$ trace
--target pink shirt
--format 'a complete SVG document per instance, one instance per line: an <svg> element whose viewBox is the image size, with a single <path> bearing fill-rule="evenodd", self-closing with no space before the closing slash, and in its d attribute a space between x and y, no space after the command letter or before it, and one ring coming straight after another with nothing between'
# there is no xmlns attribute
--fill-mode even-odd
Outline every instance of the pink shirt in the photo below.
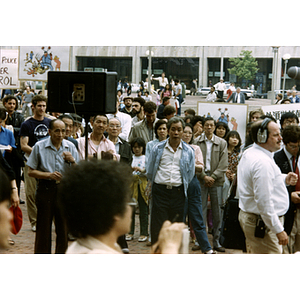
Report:
<svg viewBox="0 0 300 300"><path fill-rule="evenodd" d="M202 167L204 167L203 156L202 152L199 146L191 144L188 145L191 146L195 151L195 164L198 165L202 165Z"/></svg>
<svg viewBox="0 0 300 300"><path fill-rule="evenodd" d="M115 147L114 143L107 139L106 139L104 135L103 136L97 150L97 147L91 140L89 135L88 140L88 155L92 155L95 153L99 154L97 156L99 160L101 157L101 151L104 151L113 150L114 155L119 161L120 155L116 154ZM80 159L83 160L85 159L85 137L81 137L77 139L78 143L78 150Z"/></svg>

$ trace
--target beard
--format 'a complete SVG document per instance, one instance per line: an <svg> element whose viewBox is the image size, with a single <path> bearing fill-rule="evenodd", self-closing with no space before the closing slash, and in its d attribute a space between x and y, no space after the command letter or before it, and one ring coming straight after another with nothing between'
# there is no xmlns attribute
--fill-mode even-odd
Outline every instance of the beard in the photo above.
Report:
<svg viewBox="0 0 300 300"><path fill-rule="evenodd" d="M135 115L139 114L141 112L141 108L139 111L136 111L133 107L132 111L134 114Z"/></svg>

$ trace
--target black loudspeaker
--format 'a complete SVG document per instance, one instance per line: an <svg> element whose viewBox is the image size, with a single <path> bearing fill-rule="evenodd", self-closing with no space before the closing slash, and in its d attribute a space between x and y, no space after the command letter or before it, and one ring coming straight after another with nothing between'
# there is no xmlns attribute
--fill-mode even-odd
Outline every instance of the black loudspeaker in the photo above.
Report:
<svg viewBox="0 0 300 300"><path fill-rule="evenodd" d="M296 66L292 66L294 67L290 67L287 72L288 76L293 79L300 80L300 68Z"/></svg>
<svg viewBox="0 0 300 300"><path fill-rule="evenodd" d="M105 114L108 113L114 113L116 110L117 92L117 73L113 72L74 72L48 71L48 98L47 111L65 113L75 113L81 115L87 115L91 116L97 113Z"/></svg>
<svg viewBox="0 0 300 300"><path fill-rule="evenodd" d="M259 129L257 133L257 139L258 143L266 143L268 138L268 133L267 126L272 120L269 118L265 118L262 123L260 128Z"/></svg>

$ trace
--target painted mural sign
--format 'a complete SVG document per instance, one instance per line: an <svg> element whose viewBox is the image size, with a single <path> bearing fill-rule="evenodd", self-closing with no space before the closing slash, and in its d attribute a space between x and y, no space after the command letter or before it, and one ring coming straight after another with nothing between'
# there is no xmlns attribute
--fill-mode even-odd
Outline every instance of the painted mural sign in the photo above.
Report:
<svg viewBox="0 0 300 300"><path fill-rule="evenodd" d="M245 141L246 127L247 123L248 105L246 104L237 104L218 102L213 102L206 103L198 101L197 106L197 114L206 117L212 117L218 122L225 122L228 126L230 130L234 130L238 131L243 142Z"/></svg>
<svg viewBox="0 0 300 300"><path fill-rule="evenodd" d="M19 78L25 80L34 80L47 81L47 71L69 71L69 55L70 47L66 46L21 46L20 51Z"/></svg>

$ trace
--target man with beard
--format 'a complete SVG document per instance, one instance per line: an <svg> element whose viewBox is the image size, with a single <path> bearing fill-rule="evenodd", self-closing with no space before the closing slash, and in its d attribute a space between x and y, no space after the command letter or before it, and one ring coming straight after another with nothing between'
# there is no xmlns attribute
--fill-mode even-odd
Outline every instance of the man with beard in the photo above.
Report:
<svg viewBox="0 0 300 300"><path fill-rule="evenodd" d="M137 123L143 120L144 120L145 116L144 111L144 106L146 102L145 99L141 98L142 97L138 97L133 99L132 107L132 111L133 111L135 115L132 119L132 125L130 126L134 126Z"/></svg>
<svg viewBox="0 0 300 300"><path fill-rule="evenodd" d="M131 97L125 97L124 100L124 104L125 106L120 110L122 113L126 113L126 114L130 115L130 116L132 119L135 115L134 111L132 109L132 104L133 98Z"/></svg>

